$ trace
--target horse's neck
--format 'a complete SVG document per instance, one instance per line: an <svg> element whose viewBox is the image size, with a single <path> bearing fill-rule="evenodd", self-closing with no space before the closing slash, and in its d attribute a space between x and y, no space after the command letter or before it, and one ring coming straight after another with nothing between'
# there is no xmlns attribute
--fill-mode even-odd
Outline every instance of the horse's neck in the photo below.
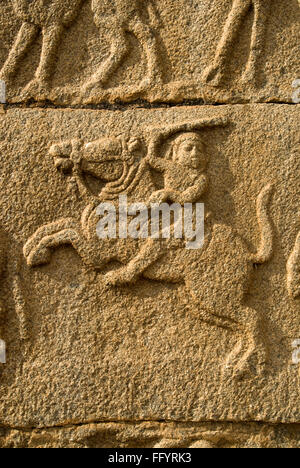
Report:
<svg viewBox="0 0 300 468"><path fill-rule="evenodd" d="M146 164L143 162L138 165L134 167L132 167L120 184L107 184L103 191L101 193L101 199L106 200L112 200L116 199L120 196L125 195L131 200L137 202L146 202L153 191L157 190L156 189L152 181L150 170Z"/></svg>
<svg viewBox="0 0 300 468"><path fill-rule="evenodd" d="M127 197L131 200L137 202L142 202L146 203L153 192L157 190L152 180L150 169L147 165L143 165L139 170L135 179L129 188L128 186Z"/></svg>

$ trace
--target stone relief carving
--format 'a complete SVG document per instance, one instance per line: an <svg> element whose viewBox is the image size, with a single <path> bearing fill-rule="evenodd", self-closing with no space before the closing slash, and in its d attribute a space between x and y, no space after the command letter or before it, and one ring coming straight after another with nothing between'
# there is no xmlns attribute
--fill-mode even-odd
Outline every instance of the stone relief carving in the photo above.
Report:
<svg viewBox="0 0 300 468"><path fill-rule="evenodd" d="M233 0L232 8L225 25L222 37L218 45L212 65L207 68L203 77L205 81L217 86L221 84L225 77L228 63L231 57L234 44L238 36L242 29L242 24L247 14L253 7L254 11L254 18L252 28L250 51L246 66L242 79L246 82L254 82L258 75L261 56L264 49L264 42L267 17L270 6L270 0Z"/></svg>
<svg viewBox="0 0 300 468"><path fill-rule="evenodd" d="M56 428L41 428L32 430L4 428L0 428L0 448L66 448L114 448L119 449L121 439L123 448L133 449L131 447L156 448L299 448L299 438L297 425L289 424L241 423L192 423L188 424L180 423L136 423L133 428L133 423L94 423L74 426L70 425ZM188 453L185 459L187 464L189 458Z"/></svg>
<svg viewBox="0 0 300 468"><path fill-rule="evenodd" d="M109 10L111 14L104 18L109 18L108 39L110 46L110 51L108 57L104 59L95 72L81 88L82 97L88 97L91 91L95 88L103 89L108 83L113 74L118 70L131 50L131 46L128 38L130 34L134 36L140 45L146 58L147 68L146 75L136 87L133 93L142 93L155 85L156 89L163 81L160 52L157 37L161 22L155 0L115 0L109 4L102 0L92 0L91 7L94 17L94 21L99 30L102 30L104 21L103 10ZM27 85L24 91L25 95L37 96L42 97L44 93L49 92L52 76L55 70L55 62L64 31L75 21L85 0L69 0L62 2L58 0L42 1L11 0L15 14L23 23L0 73L0 79L7 82L16 75L21 60L27 53L40 33L43 37L40 61L33 80ZM247 82L257 80L265 36L266 23L270 7L270 0L233 0L232 8L225 24L224 30L211 65L205 71L203 75L203 81L213 85L218 86L223 82L234 45L241 31L243 22L247 14L253 9L254 15L252 28L250 49L245 70L243 74L243 80ZM126 95L131 95L128 89Z"/></svg>
<svg viewBox="0 0 300 468"><path fill-rule="evenodd" d="M147 61L147 74L140 84L137 90L142 91L161 81L161 72L159 64L159 52L154 27L159 25L159 20L157 11L155 5L155 0L114 0L114 13L110 16L109 32L111 47L109 57L102 63L97 71L86 84L84 88L84 92L88 91L97 85L101 87L106 84L111 76L119 67L130 51L127 35L129 33L133 34L140 44L145 54ZM92 0L92 10L94 14L94 20L99 30L103 25L103 0Z"/></svg>
<svg viewBox="0 0 300 468"><path fill-rule="evenodd" d="M16 73L21 60L27 53L39 34L41 33L43 37L42 47L39 65L35 73L35 77L27 86L25 90L29 93L36 93L48 91L50 85L52 75L55 69L55 63L57 56L58 50L62 37L65 28L69 27L76 18L80 11L80 7L84 0L65 0L62 2L58 0L45 1L35 0L30 1L26 0L12 0L15 15L23 22L14 44L4 65L0 74L0 78L5 82L14 77Z"/></svg>
<svg viewBox="0 0 300 468"><path fill-rule="evenodd" d="M298 233L295 245L293 250L288 260L287 267L287 285L290 296L295 299L299 298L300 294L300 233Z"/></svg>
<svg viewBox="0 0 300 468"><path fill-rule="evenodd" d="M162 282L184 283L192 299L191 307L196 308L200 319L239 334L240 340L235 348L225 360L224 371L237 375L263 371L267 360L267 351L263 334L262 320L258 312L242 303L249 287L255 264L262 264L271 259L273 247L272 226L267 213L272 190L272 185L265 186L257 198L257 215L261 236L261 241L256 253L250 253L242 238L229 226L214 223L206 218L204 247L199 250L187 250L181 239L98 239L96 232L98 217L96 209L100 202L110 200L118 205L119 195L126 194L130 201L159 200L200 201L208 185L207 167L209 158L201 133L206 127L223 126L228 122L221 119L205 119L199 122L189 122L173 126L165 130L151 129L148 145L145 138L124 136L104 138L87 144L79 140L63 142L51 146L50 152L58 169L66 174L71 173L75 180L81 196L87 203L79 222L72 218L59 220L39 228L25 244L24 253L28 265L32 267L50 263L53 249L66 244L72 245L88 267L101 272L114 260L122 266L105 274L103 280L108 286L134 283L141 277ZM158 192L151 175L151 165L164 171L165 187ZM168 159L163 159L162 148L166 143L168 147ZM186 144L190 149L191 155L186 166ZM96 182L105 182L97 186Z"/></svg>

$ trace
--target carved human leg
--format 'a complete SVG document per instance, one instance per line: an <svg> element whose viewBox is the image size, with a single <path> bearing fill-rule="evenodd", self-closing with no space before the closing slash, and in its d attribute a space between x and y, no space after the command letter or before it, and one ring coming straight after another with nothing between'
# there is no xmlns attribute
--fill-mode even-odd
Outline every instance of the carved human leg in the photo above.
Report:
<svg viewBox="0 0 300 468"><path fill-rule="evenodd" d="M251 5L253 0L233 0L233 5L230 13L228 17L224 28L222 37L217 47L216 53L211 66L206 69L203 76L204 81L208 82L216 86L220 85L225 77L228 61L232 54L232 49L235 41L241 28L242 23Z"/></svg>
<svg viewBox="0 0 300 468"><path fill-rule="evenodd" d="M3 81L7 81L9 78L13 77L16 73L21 60L24 58L33 42L36 38L39 32L39 28L33 24L24 22L21 27L14 44L4 65L1 71L0 77Z"/></svg>
<svg viewBox="0 0 300 468"><path fill-rule="evenodd" d="M165 251L162 247L160 242L152 239L148 239L143 246L138 255L133 258L127 265L116 270L108 273L104 276L104 280L107 285L114 286L126 284L131 284L135 282L149 266L156 262L164 253Z"/></svg>
<svg viewBox="0 0 300 468"><path fill-rule="evenodd" d="M64 30L64 26L59 25L44 27L43 32L42 30L43 35L42 52L41 50L40 62L35 74L35 78L25 87L25 92L38 93L49 88L51 78L53 74L55 67L57 56L58 49L60 44L62 35Z"/></svg>

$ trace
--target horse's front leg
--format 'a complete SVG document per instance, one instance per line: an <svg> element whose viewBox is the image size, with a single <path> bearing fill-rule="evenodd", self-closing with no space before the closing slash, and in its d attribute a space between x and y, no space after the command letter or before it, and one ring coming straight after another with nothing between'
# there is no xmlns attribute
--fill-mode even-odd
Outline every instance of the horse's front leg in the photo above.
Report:
<svg viewBox="0 0 300 468"><path fill-rule="evenodd" d="M141 90L149 88L151 85L156 84L156 85L162 82L162 75L160 67L159 58L159 53L157 40L154 32L151 27L146 24L140 19L136 18L130 23L130 28L137 39L140 43L144 51L146 57L147 63L147 75L142 81L139 87Z"/></svg>
<svg viewBox="0 0 300 468"><path fill-rule="evenodd" d="M44 28L42 32L43 34L43 40L40 61L39 65L36 71L34 79L27 85L25 89L25 93L34 94L39 94L49 90L50 82L57 59L57 53L64 29L62 25L56 25L54 26L49 26Z"/></svg>
<svg viewBox="0 0 300 468"><path fill-rule="evenodd" d="M0 79L6 82L12 77L16 74L18 65L22 59L27 53L30 47L36 38L38 34L39 30L36 26L30 23L24 22L20 29L20 30L14 44L4 65L0 73Z"/></svg>
<svg viewBox="0 0 300 468"><path fill-rule="evenodd" d="M126 57L129 51L129 47L126 35L126 31L120 26L118 27L112 28L111 39L112 42L111 47L110 54L95 72L89 80L83 87L83 94L88 93L96 87L100 87L102 88L106 85L110 78L113 73L118 70L119 67L122 63Z"/></svg>
<svg viewBox="0 0 300 468"><path fill-rule="evenodd" d="M49 263L51 259L51 249L63 244L72 244L74 241L74 233L77 227L76 222L72 219L63 219L39 228L29 240L25 243L23 250L24 255L27 261L28 265L33 266Z"/></svg>
<svg viewBox="0 0 300 468"><path fill-rule="evenodd" d="M66 229L57 233L44 237L37 246L37 247L33 249L27 257L27 261L28 265L32 267L46 264L51 262L52 250L59 247L63 245L73 245L73 243L77 243L79 239L79 234L74 230L70 229Z"/></svg>
<svg viewBox="0 0 300 468"><path fill-rule="evenodd" d="M242 23L251 5L252 0L233 0L233 3L231 11L226 21L221 39L217 47L213 63L204 71L203 78L204 81L214 86L218 86L221 85L224 79L228 62L232 54L234 45L237 37L242 25Z"/></svg>
<svg viewBox="0 0 300 468"><path fill-rule="evenodd" d="M261 65L264 48L266 28L266 24L269 12L269 3L259 0L254 0L254 21L252 31L250 50L249 58L247 64L245 71L242 78L243 82L247 83L252 82L253 84L257 84L257 80L259 76L259 72Z"/></svg>

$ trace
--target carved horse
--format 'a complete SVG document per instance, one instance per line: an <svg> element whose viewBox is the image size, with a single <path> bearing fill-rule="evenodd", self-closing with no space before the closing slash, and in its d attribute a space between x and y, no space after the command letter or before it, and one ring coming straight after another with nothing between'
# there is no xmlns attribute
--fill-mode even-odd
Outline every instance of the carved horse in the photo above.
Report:
<svg viewBox="0 0 300 468"><path fill-rule="evenodd" d="M257 200L257 214L261 235L261 243L256 253L251 253L239 235L230 227L226 225L206 223L206 237L203 248L199 250L186 250L183 245L171 248L158 239L157 252L145 265L139 276L162 282L184 283L191 297L192 306L202 320L217 326L227 328L241 335L239 343L226 360L224 369L234 375L242 373L251 373L255 368L258 373L263 371L267 358L267 352L264 341L263 327L258 312L244 305L244 297L249 287L255 264L263 264L271 258L273 246L272 229L267 210L272 188L268 186L262 190ZM100 201L111 200L117 204L119 195L126 194L131 202L143 199L147 200L156 189L152 181L150 168L147 163L147 158L142 157L141 141L124 139L111 139L108 149L101 151L106 144L101 140L86 145L77 141L51 147L51 153L55 158L56 166L66 172L72 170L76 177L82 195L89 202L79 221L72 219L63 219L39 228L24 246L24 252L28 265L32 267L49 263L54 249L67 244L72 245L87 266L95 270L101 271L114 260L122 266L113 273L114 282L110 272L106 284L121 284L127 282L123 274L130 264L133 269L135 259L141 248L147 248L147 240L125 239L98 239L96 229L98 219L97 208ZM105 160L108 164L117 163L122 165L124 170L116 169L115 175L109 170L110 180L98 195L92 198L84 180L86 174L105 178ZM149 151L157 150L163 140L181 131L194 131L210 125L221 125L221 123L204 121L197 124L186 124L166 130L148 146Z"/></svg>
<svg viewBox="0 0 300 468"><path fill-rule="evenodd" d="M152 85L161 83L161 73L159 63L159 54L157 42L151 22L158 24L158 17L154 1L156 0L113 0L114 10L109 21L109 37L111 44L111 48L109 56L102 64L85 86L83 91L87 91L98 85L103 86L120 66L130 51L127 35L129 33L133 34L140 44L145 54L147 61L147 75L143 81L139 84L139 90L144 90ZM92 0L92 10L94 14L94 21L100 30L103 25L103 7L105 4L105 0Z"/></svg>
<svg viewBox="0 0 300 468"><path fill-rule="evenodd" d="M30 93L34 93L46 90L49 86L55 65L59 45L65 28L69 27L77 17L80 7L84 0L12 0L13 8L16 16L23 22L14 44L4 65L0 73L0 77L3 81L7 82L10 78L15 76L18 67L22 59L26 54L40 32L42 32L43 40L39 65L35 73L35 78L27 86L26 90Z"/></svg>
<svg viewBox="0 0 300 468"><path fill-rule="evenodd" d="M203 77L205 81L217 86L221 84L225 76L228 63L231 58L234 45L241 30L244 18L252 7L254 10L254 20L252 28L251 38L250 51L245 71L243 75L243 81L250 82L256 79L261 56L264 49L266 24L271 0L233 0L232 8L224 27L223 34L216 50L212 65L205 70Z"/></svg>

